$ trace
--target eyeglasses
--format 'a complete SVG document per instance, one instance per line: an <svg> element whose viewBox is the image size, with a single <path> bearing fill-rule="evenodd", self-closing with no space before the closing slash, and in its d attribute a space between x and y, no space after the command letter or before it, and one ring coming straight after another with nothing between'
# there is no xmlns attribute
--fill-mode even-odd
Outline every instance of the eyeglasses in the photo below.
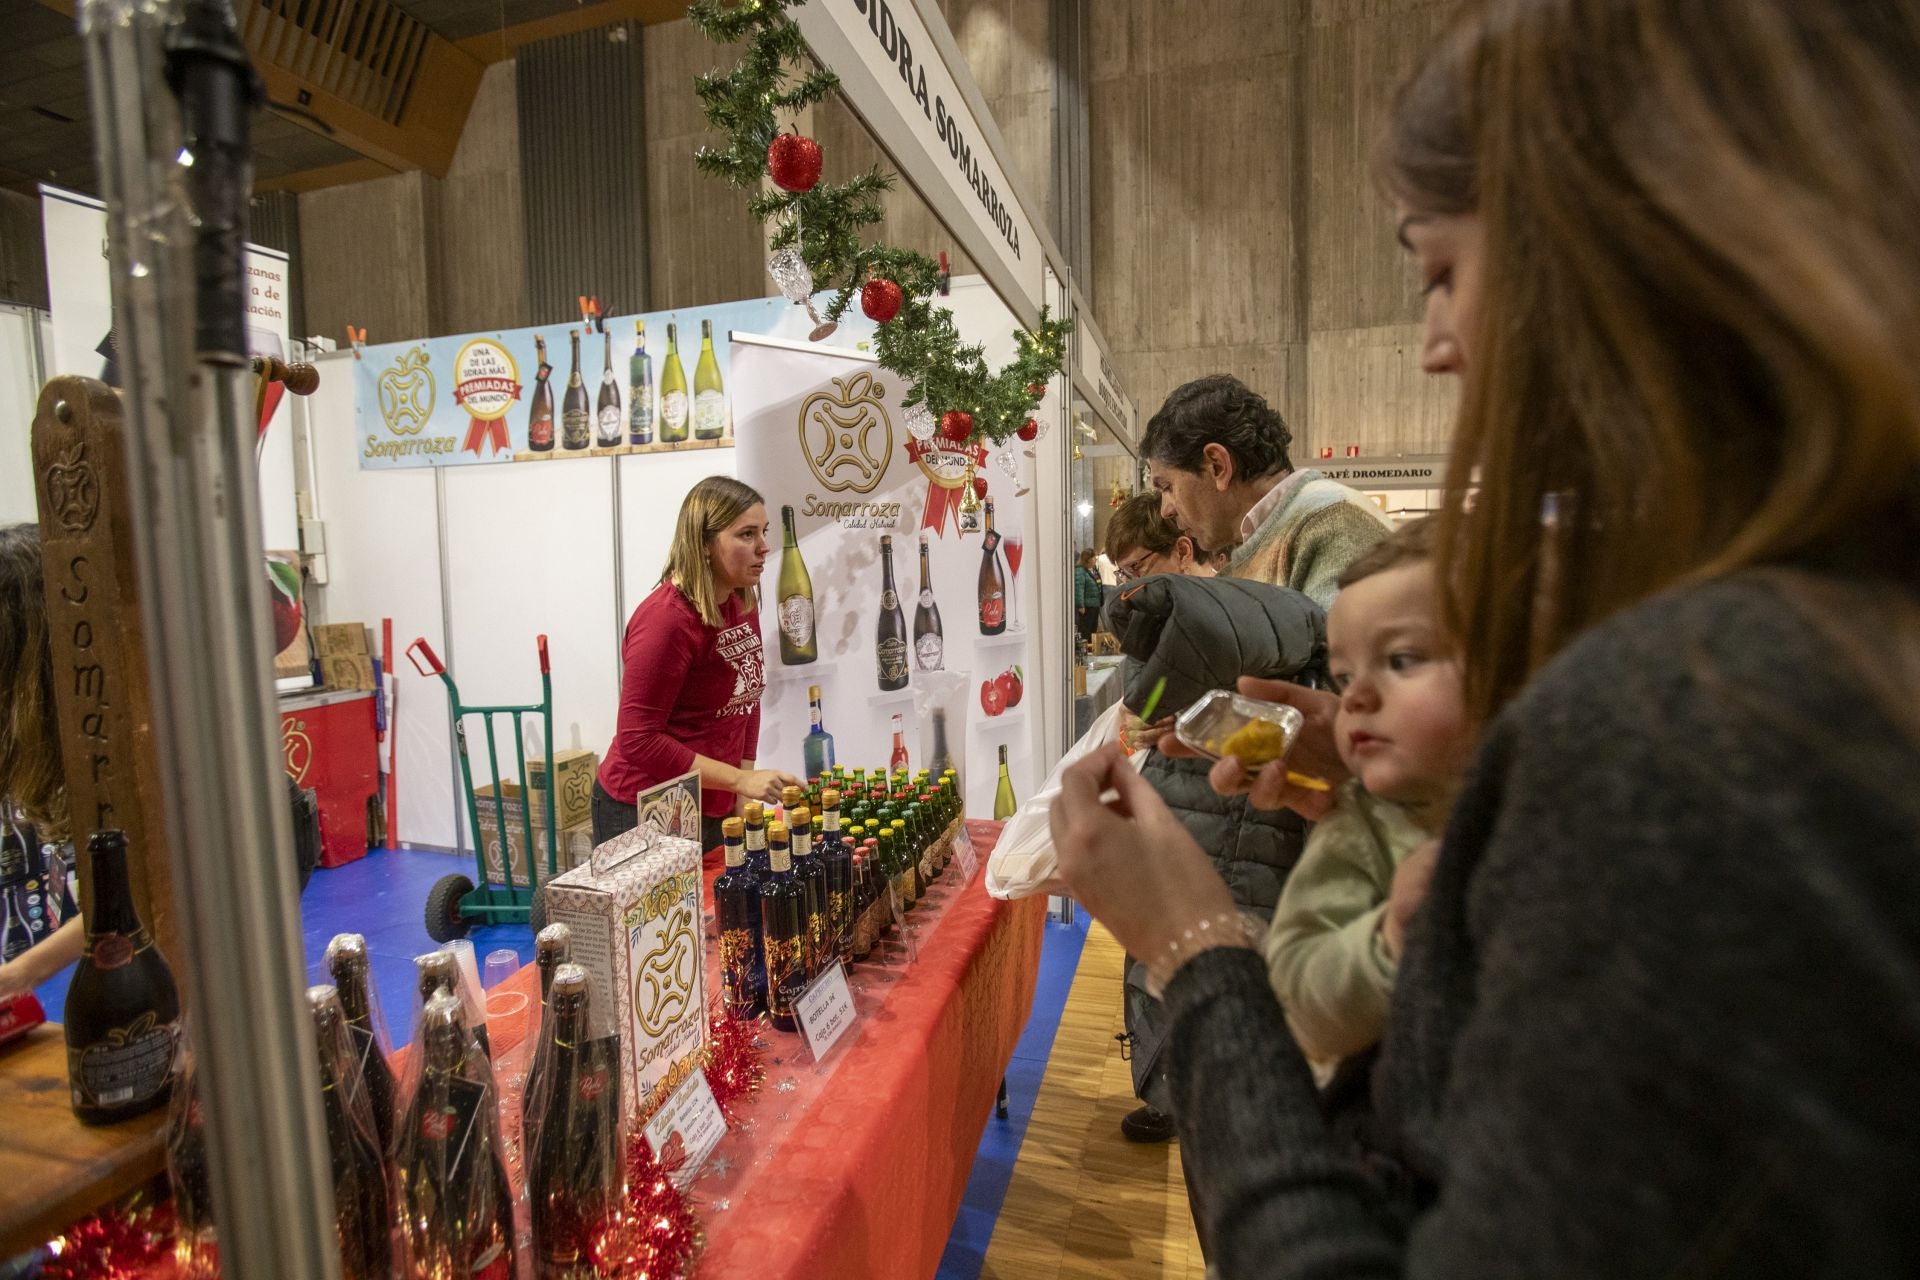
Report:
<svg viewBox="0 0 1920 1280"><path fill-rule="evenodd" d="M1119 582L1129 582L1150 572L1146 567L1157 558L1155 553L1147 549L1126 563L1115 566L1115 575Z"/></svg>

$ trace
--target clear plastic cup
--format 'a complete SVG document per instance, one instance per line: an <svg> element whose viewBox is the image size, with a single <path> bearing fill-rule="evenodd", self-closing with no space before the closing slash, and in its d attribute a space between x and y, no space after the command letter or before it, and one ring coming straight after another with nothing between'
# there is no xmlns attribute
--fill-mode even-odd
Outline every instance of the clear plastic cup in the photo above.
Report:
<svg viewBox="0 0 1920 1280"><path fill-rule="evenodd" d="M514 950L502 948L489 953L485 959L484 972L484 985L486 989L491 990L513 975L520 966L519 956Z"/></svg>

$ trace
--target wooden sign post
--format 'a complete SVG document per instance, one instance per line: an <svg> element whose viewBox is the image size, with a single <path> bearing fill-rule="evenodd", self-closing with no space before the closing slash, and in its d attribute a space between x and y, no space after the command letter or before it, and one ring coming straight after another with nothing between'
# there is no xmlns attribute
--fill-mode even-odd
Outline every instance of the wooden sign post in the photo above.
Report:
<svg viewBox="0 0 1920 1280"><path fill-rule="evenodd" d="M91 912L91 868L84 852L89 835L106 827L124 830L130 847L129 870L136 907L164 956L179 964L160 776L154 753L149 683L133 551L130 484L121 437L125 422L118 394L98 380L64 375L47 382L41 393L31 432L58 723L73 839L78 851L82 909Z"/></svg>

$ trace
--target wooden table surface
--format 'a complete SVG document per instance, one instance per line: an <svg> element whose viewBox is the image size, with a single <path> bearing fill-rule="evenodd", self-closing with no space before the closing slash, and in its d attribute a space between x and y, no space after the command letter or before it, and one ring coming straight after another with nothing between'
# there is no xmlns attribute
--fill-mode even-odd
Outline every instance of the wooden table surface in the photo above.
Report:
<svg viewBox="0 0 1920 1280"><path fill-rule="evenodd" d="M149 1181L164 1168L165 1106L115 1126L91 1127L80 1124L70 1107L64 1035L58 1024L45 1024L0 1052L0 1260L41 1244L76 1220Z"/></svg>

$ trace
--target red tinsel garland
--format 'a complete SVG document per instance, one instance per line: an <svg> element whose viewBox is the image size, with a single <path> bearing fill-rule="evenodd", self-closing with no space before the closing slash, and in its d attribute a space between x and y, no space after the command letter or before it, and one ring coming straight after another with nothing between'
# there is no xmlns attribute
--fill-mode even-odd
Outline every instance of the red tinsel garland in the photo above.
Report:
<svg viewBox="0 0 1920 1280"><path fill-rule="evenodd" d="M178 1232L172 1203L139 1192L121 1204L89 1216L46 1243L47 1255L40 1274L47 1280L183 1280L195 1276L218 1276L218 1267L210 1245L200 1246L198 1258L182 1259L176 1251ZM590 1251L601 1274L626 1280L688 1280L702 1238L688 1202L671 1178L672 1166L660 1164L641 1134L634 1133L627 1150L628 1212L626 1220L601 1230ZM765 1076L755 1023L731 1015L717 999L710 1008L710 1060L705 1069L709 1085L730 1125L736 1120L736 1104L759 1087Z"/></svg>

